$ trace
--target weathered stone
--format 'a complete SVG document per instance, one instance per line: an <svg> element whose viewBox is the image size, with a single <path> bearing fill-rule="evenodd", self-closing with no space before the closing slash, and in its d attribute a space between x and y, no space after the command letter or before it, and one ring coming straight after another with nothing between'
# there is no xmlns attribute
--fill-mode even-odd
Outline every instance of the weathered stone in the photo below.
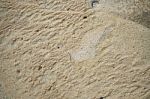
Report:
<svg viewBox="0 0 150 99"><path fill-rule="evenodd" d="M135 23L130 20L126 20L115 14L105 10L100 11L99 5L91 9L88 8L86 1L70 0L18 0L0 0L0 82L3 86L0 90L0 98L5 97L12 99L100 99L147 99L150 95L149 88L150 74L150 45L150 29L142 25ZM143 13L143 16L147 16L147 13Z"/></svg>

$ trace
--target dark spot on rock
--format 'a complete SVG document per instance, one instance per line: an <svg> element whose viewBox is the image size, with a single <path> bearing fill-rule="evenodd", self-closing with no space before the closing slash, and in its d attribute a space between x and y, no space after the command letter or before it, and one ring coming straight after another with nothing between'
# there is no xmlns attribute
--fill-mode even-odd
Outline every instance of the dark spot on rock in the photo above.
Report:
<svg viewBox="0 0 150 99"><path fill-rule="evenodd" d="M65 19L62 19L62 21L65 21Z"/></svg>
<svg viewBox="0 0 150 99"><path fill-rule="evenodd" d="M88 16L84 16L83 19L86 19L87 17Z"/></svg>
<svg viewBox="0 0 150 99"><path fill-rule="evenodd" d="M52 88L52 87L51 85L48 89L49 92Z"/></svg>
<svg viewBox="0 0 150 99"><path fill-rule="evenodd" d="M39 32L41 30L35 30L35 32Z"/></svg>
<svg viewBox="0 0 150 99"><path fill-rule="evenodd" d="M57 45L58 50L59 49L63 47L63 43L62 45L61 43Z"/></svg>
<svg viewBox="0 0 150 99"><path fill-rule="evenodd" d="M104 99L104 97L100 97L99 99Z"/></svg>
<svg viewBox="0 0 150 99"><path fill-rule="evenodd" d="M39 65L38 70L41 70L42 68L42 66L40 66Z"/></svg>
<svg viewBox="0 0 150 99"><path fill-rule="evenodd" d="M20 73L20 70L15 71L18 73Z"/></svg>
<svg viewBox="0 0 150 99"><path fill-rule="evenodd" d="M48 28L48 26L45 26L45 28Z"/></svg>
<svg viewBox="0 0 150 99"><path fill-rule="evenodd" d="M71 8L67 8L67 11L71 10L69 9Z"/></svg>

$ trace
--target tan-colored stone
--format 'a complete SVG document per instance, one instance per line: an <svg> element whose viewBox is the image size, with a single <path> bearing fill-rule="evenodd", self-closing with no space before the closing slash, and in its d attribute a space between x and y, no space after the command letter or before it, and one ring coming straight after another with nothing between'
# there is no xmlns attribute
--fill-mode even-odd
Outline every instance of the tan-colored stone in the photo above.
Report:
<svg viewBox="0 0 150 99"><path fill-rule="evenodd" d="M0 0L0 73L0 83L2 86L0 92L0 98L7 97L9 99L97 99L101 97L108 99L147 99L150 95L150 89L149 85L150 77L150 51L149 53L150 47L150 29L142 25L133 22L129 20L125 20L116 15L108 12L95 10L97 8L89 9L87 8L86 1L70 0L49 0L45 1L31 0Z"/></svg>

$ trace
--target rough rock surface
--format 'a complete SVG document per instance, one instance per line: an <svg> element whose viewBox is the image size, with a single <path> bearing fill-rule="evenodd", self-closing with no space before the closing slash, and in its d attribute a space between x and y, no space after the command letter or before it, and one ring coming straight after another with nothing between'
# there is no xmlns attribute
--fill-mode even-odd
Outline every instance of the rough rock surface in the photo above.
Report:
<svg viewBox="0 0 150 99"><path fill-rule="evenodd" d="M129 19L133 21L141 24L149 28L150 28L150 0L97 0L98 2L97 4L96 2L96 7L94 7L98 10L96 11L103 11L116 14L126 19ZM92 1L94 0L90 0Z"/></svg>
<svg viewBox="0 0 150 99"><path fill-rule="evenodd" d="M106 11L100 10L101 8L99 4L89 9L88 1L82 0L9 0L0 0L0 99L101 99L102 97L105 99L149 99L150 95L150 44L150 32L149 25L140 23L140 25L129 20L126 20L116 14ZM115 2L120 0L111 0ZM128 16L128 13L123 16Z"/></svg>

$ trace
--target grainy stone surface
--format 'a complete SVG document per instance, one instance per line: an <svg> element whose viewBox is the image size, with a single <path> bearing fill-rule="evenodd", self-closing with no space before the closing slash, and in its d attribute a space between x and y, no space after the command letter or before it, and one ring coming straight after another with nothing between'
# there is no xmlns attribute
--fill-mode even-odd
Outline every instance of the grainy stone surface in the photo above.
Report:
<svg viewBox="0 0 150 99"><path fill-rule="evenodd" d="M0 0L0 85L0 98L5 99L100 99L104 96L104 99L149 99L150 95L150 44L150 30L147 25L140 25L129 20L125 20L116 14L104 11L97 10L99 5L99 4L94 7L89 9L87 1L83 0L77 1L79 0Z"/></svg>
<svg viewBox="0 0 150 99"><path fill-rule="evenodd" d="M150 0L96 0L100 3L97 3L95 8L96 8L97 11L103 11L116 14L122 17L123 18L128 19L141 24L149 28L150 28Z"/></svg>

